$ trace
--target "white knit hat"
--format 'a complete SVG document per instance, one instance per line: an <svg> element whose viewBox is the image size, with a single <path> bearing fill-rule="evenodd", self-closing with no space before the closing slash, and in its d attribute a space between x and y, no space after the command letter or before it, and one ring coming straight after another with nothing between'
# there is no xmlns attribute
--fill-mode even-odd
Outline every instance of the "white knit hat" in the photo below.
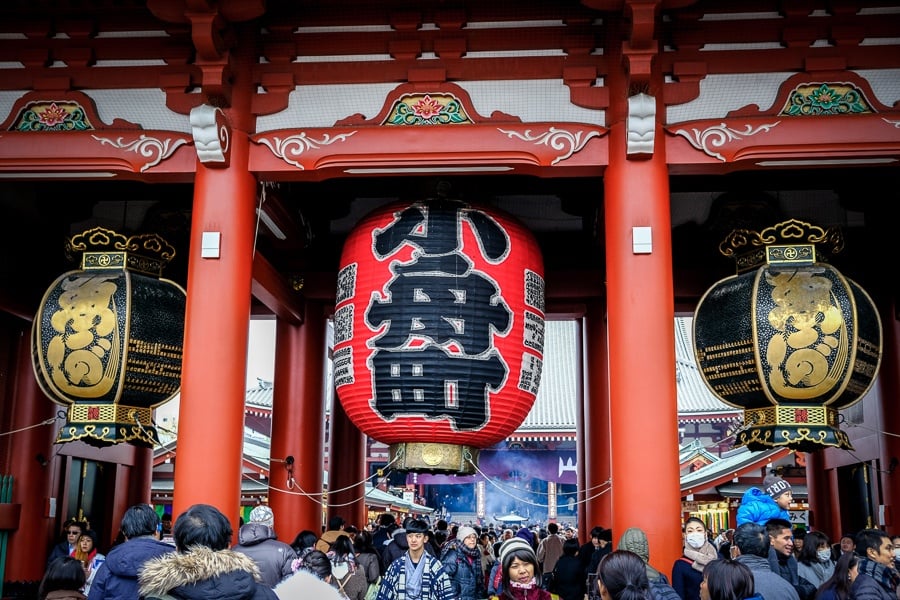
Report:
<svg viewBox="0 0 900 600"><path fill-rule="evenodd" d="M478 535L474 528L467 526L463 525L458 528L457 532L456 539L463 541L467 537L471 535Z"/></svg>

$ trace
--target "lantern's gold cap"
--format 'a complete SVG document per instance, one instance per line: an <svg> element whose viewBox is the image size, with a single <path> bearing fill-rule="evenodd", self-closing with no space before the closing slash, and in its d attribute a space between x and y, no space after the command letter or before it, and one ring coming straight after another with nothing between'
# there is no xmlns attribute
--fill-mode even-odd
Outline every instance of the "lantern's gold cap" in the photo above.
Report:
<svg viewBox="0 0 900 600"><path fill-rule="evenodd" d="M735 258L738 274L758 268L763 265L809 265L829 254L837 254L844 249L844 240L840 228L836 227L825 229L800 220L790 219L759 231L744 229L733 230L719 245L719 250L722 255Z"/></svg>
<svg viewBox="0 0 900 600"><path fill-rule="evenodd" d="M66 245L66 256L74 262L80 262L82 270L96 270L125 269L151 276L160 277L166 265L174 259L176 253L174 247L157 234L144 234L127 237L112 230L101 227L94 227L68 239Z"/></svg>

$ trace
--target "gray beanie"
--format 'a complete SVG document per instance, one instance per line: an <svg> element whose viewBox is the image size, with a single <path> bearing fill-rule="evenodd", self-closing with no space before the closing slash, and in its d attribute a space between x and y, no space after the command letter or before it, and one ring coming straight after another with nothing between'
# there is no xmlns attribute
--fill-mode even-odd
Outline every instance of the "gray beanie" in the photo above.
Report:
<svg viewBox="0 0 900 600"><path fill-rule="evenodd" d="M648 539L644 531L637 527L633 527L626 530L621 537L618 544L617 550L626 550L637 554L645 563L649 561L649 544Z"/></svg>
<svg viewBox="0 0 900 600"><path fill-rule="evenodd" d="M508 555L512 552L519 550L526 551L529 555L530 560L536 564L537 564L537 559L533 548L527 541L519 537L513 537L503 542L499 550L501 566L503 565Z"/></svg>
<svg viewBox="0 0 900 600"><path fill-rule="evenodd" d="M774 500L784 493L792 491L789 483L780 477L774 474L770 474L765 477L763 484L764 491Z"/></svg>
<svg viewBox="0 0 900 600"><path fill-rule="evenodd" d="M249 515L249 521L266 525L273 528L274 526L274 513L270 507L263 505L259 505L252 510Z"/></svg>

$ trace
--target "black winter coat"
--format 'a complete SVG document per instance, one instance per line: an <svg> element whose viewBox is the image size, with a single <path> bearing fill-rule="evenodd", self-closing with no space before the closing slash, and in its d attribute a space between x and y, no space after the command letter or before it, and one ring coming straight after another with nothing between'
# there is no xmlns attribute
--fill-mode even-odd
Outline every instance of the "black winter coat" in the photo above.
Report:
<svg viewBox="0 0 900 600"><path fill-rule="evenodd" d="M585 594L586 588L586 580L582 566L577 556L564 556L557 561L555 568L554 586L550 591L559 595L562 600L582 600Z"/></svg>
<svg viewBox="0 0 900 600"><path fill-rule="evenodd" d="M229 550L214 551L208 548L198 546L185 553L172 553L153 559L145 563L139 575L140 597L147 599L158 598L168 600L278 600L273 590L263 583L255 562L245 555Z"/></svg>

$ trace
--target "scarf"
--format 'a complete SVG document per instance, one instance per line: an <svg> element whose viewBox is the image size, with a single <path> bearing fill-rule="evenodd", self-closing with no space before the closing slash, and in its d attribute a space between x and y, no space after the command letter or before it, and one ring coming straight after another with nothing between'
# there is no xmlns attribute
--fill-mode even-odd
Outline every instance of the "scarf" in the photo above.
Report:
<svg viewBox="0 0 900 600"><path fill-rule="evenodd" d="M419 600L422 596L422 588L425 560L424 553L420 558L420 560L417 565L414 565L408 552L404 554L405 562L406 584L406 597L410 600Z"/></svg>
<svg viewBox="0 0 900 600"><path fill-rule="evenodd" d="M718 557L718 552L711 543L707 542L699 549L695 550L686 543L683 550L683 555L692 560L692 569L702 572L707 564Z"/></svg>
<svg viewBox="0 0 900 600"><path fill-rule="evenodd" d="M900 582L900 573L896 570L863 557L858 563L858 571L871 577L891 593L894 594Z"/></svg>
<svg viewBox="0 0 900 600"><path fill-rule="evenodd" d="M470 564L473 564L477 559L480 563L480 556L481 554L479 546L477 545L473 548L469 548L465 543L460 541L458 545L458 550L462 556L468 558Z"/></svg>
<svg viewBox="0 0 900 600"><path fill-rule="evenodd" d="M533 578L530 583L521 583L510 581L509 589L505 589L499 597L504 600L508 599L517 600L538 600L542 598L546 598L549 593L543 590L537 585L536 578Z"/></svg>

